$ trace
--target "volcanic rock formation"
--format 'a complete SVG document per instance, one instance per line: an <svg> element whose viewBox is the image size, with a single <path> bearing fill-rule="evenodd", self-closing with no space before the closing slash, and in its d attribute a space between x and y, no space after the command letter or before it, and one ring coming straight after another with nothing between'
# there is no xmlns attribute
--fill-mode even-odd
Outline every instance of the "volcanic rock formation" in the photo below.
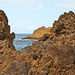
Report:
<svg viewBox="0 0 75 75"><path fill-rule="evenodd" d="M1 9L0 11L0 75L27 75L28 73L29 68L27 66L25 62L21 57L20 59L21 54L20 56L21 53L18 51L16 51L14 46L13 45L13 40L15 37L15 36L14 32L10 34L10 26L8 24L8 20L6 15Z"/></svg>
<svg viewBox="0 0 75 75"><path fill-rule="evenodd" d="M69 13L64 13L64 15L61 15L58 20L54 22L52 29L50 31L50 35L46 34L41 38L40 39L38 42L34 42L33 41L32 46L30 46L26 47L19 51L16 51L13 45L13 40L15 36L14 33L10 34L10 28L8 24L8 20L5 14L1 9L0 12L0 27L1 25L0 34L0 75L74 75L75 73L75 15L74 13L70 11Z"/></svg>
<svg viewBox="0 0 75 75"><path fill-rule="evenodd" d="M28 57L29 60L31 60L31 69L29 71L28 75L74 75L75 73L75 14L71 11L68 13L64 13L64 14L60 16L58 20L54 22L52 29L50 31L50 35L46 34L44 34L44 36L40 38L38 42L35 42L31 45L33 46L26 47L21 50L21 53L29 54Z"/></svg>
<svg viewBox="0 0 75 75"><path fill-rule="evenodd" d="M43 40L49 43L49 44L56 44L56 45L61 45L61 44L70 45L72 46L75 47L75 14L71 11L68 13L65 12L65 13L59 17L59 19L53 23L53 26L52 29L50 30L50 37L45 40L44 40L45 39L44 36L42 38L39 39L39 41L43 41ZM48 39L48 40L47 39ZM47 40L47 41L46 41Z"/></svg>
<svg viewBox="0 0 75 75"><path fill-rule="evenodd" d="M42 37L43 37L44 34L50 34L50 31L51 27L45 28L47 27L43 26L39 28L34 31L33 34L32 33L29 37L23 38L21 39L38 39Z"/></svg>
<svg viewBox="0 0 75 75"><path fill-rule="evenodd" d="M10 26L8 25L8 21L7 17L3 11L1 10L0 9L0 45L5 45L3 43L3 42L1 44L1 41L4 41L5 41L7 46L10 48L10 47L13 48L14 48L13 44L13 40L15 37L15 36L14 32L10 34ZM0 46L2 47L4 46Z"/></svg>

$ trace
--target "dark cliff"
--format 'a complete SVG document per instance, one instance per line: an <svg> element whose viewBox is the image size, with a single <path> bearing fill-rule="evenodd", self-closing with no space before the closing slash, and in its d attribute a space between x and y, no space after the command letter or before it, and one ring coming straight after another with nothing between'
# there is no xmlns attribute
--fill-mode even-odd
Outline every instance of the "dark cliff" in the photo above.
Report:
<svg viewBox="0 0 75 75"><path fill-rule="evenodd" d="M8 45L9 49L10 47L13 48L14 48L13 44L13 40L15 37L15 36L14 32L10 34L10 26L8 25L8 21L7 17L3 11L1 9L0 11L0 41L6 41Z"/></svg>
<svg viewBox="0 0 75 75"><path fill-rule="evenodd" d="M15 37L15 36L14 32L10 34L10 26L8 24L8 19L5 13L1 10L0 11L0 75L12 75L10 74L15 75L27 75L28 73L28 69L29 69L25 63L26 62L19 57L20 56L22 56L19 54L22 54L18 51L16 51L14 46L13 45L13 40Z"/></svg>

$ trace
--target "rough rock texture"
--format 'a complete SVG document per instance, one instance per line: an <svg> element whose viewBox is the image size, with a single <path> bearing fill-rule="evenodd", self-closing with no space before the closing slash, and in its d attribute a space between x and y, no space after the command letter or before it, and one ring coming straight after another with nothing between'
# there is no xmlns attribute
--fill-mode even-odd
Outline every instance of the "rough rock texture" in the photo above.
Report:
<svg viewBox="0 0 75 75"><path fill-rule="evenodd" d="M41 27L34 31L32 35L30 37L40 38L41 37L45 34L48 33L46 34L50 34L50 31L51 27L45 28L44 26L42 27Z"/></svg>
<svg viewBox="0 0 75 75"><path fill-rule="evenodd" d="M1 53L0 54L0 75L28 75L29 68L26 63L25 60L23 60L24 55L20 55L22 54L20 52L9 48L5 48L3 52Z"/></svg>
<svg viewBox="0 0 75 75"><path fill-rule="evenodd" d="M45 41L50 37L50 34L47 34L47 33L42 36L44 37L39 38L38 42L39 41L42 41L40 40Z"/></svg>
<svg viewBox="0 0 75 75"><path fill-rule="evenodd" d="M37 39L41 38L44 34L50 34L50 31L51 27L45 28L45 26L44 26L42 27L41 27L37 29L33 32L34 33L29 36L30 37L22 38L23 39Z"/></svg>
<svg viewBox="0 0 75 75"><path fill-rule="evenodd" d="M7 42L9 49L10 47L14 48L13 44L13 40L15 37L15 36L14 32L10 34L10 26L8 25L8 21L7 17L3 11L1 9L0 12L0 42L1 40ZM3 44L3 43L2 42L2 44Z"/></svg>
<svg viewBox="0 0 75 75"><path fill-rule="evenodd" d="M27 54L26 62L29 63L31 68L30 69L28 73L28 75L74 75L75 73L75 14L71 11L68 13L64 13L64 14L60 16L58 20L54 22L52 29L50 30L50 34L48 35L49 34L44 34L44 36L40 38L38 42L35 42L31 45L33 46L26 47L21 50L22 54L24 52L26 54Z"/></svg>
<svg viewBox="0 0 75 75"><path fill-rule="evenodd" d="M53 23L53 26L51 30L50 31L50 38L49 36L48 40L46 39L47 40L46 42L50 43L51 44L62 45L60 44L70 45L74 47L75 47L75 14L71 11L68 13L65 12L63 15L60 16L58 20ZM44 40L45 41L44 39L45 39L43 36L42 38L39 39L39 41L42 41ZM44 38L43 40L42 39L43 38Z"/></svg>
<svg viewBox="0 0 75 75"><path fill-rule="evenodd" d="M75 28L74 19L75 19L74 16L75 14L73 12L65 13L64 15L60 16L58 20L55 22L54 23L54 24L50 33L52 34L45 34L38 42L34 42L33 41L32 46L30 46L26 47L19 51L17 51L15 50L13 45L12 42L13 44L14 33L10 34L10 27L8 27L8 21L6 16L2 10L0 10L0 14L1 18L0 21L1 25L0 26L1 26L0 35L0 75L75 75L75 37L74 39L75 35L74 36L75 32ZM66 27L65 22L66 24L66 20L65 18L67 18L67 19L72 21L69 21L71 22L67 21L68 23L67 25L68 29ZM62 26L61 22L59 25L59 21L62 22L61 20L64 19L63 24ZM66 43L61 43L64 42ZM72 16L73 18L71 18ZM66 32L63 32L64 31ZM65 39L62 39L63 38ZM67 43L68 42L70 43Z"/></svg>
<svg viewBox="0 0 75 75"><path fill-rule="evenodd" d="M3 11L1 9L0 11L0 75L28 75L29 68L26 64L24 60L22 59L23 57L23 55L20 55L22 54L18 51L16 51L14 46L13 45L13 39L15 38L15 34L13 33L10 34L10 26L8 25L8 21L7 17Z"/></svg>
<svg viewBox="0 0 75 75"><path fill-rule="evenodd" d="M31 60L31 69L29 71L28 75L74 75L75 73L75 49L73 47L66 45L62 45L56 46L48 44L49 45L45 48L38 43L37 42L38 46L36 44L35 46L37 50L34 49L32 53L30 53L28 57L30 57L29 60Z"/></svg>
<svg viewBox="0 0 75 75"><path fill-rule="evenodd" d="M32 46L24 48L23 51L25 50L25 52L23 53L25 53L27 57L25 58L26 62L26 63L30 64L30 68L28 74L29 75L74 75L75 73L75 48L71 46L67 45L57 45L59 46L55 45L52 45L48 43L36 42L35 41L32 45ZM29 51L31 52L28 52Z"/></svg>

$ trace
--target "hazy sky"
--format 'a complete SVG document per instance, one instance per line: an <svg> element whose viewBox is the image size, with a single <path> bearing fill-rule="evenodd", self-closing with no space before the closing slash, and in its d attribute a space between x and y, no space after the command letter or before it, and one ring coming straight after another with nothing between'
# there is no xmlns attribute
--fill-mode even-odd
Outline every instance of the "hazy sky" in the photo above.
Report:
<svg viewBox="0 0 75 75"><path fill-rule="evenodd" d="M75 12L75 0L0 0L0 10L4 10L7 15L9 22L10 27L11 25L11 32L20 33L31 33L36 29L39 27L43 26L50 27L51 27L53 22L58 19L59 15L63 14L65 12L71 11L70 10Z"/></svg>

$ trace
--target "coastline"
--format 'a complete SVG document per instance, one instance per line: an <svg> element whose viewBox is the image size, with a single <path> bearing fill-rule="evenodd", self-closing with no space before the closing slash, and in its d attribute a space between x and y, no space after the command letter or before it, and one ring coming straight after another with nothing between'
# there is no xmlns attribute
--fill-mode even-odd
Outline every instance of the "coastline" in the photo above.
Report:
<svg viewBox="0 0 75 75"><path fill-rule="evenodd" d="M10 26L8 24L8 20L6 15L1 9L0 12L0 28L1 26L0 31L1 29L0 34L0 75L75 75L75 14L71 11L67 13L65 13L62 15L60 15L59 19L56 21L54 21L52 29L50 30L50 34L45 34L39 41L35 42L33 42L31 46L28 46L19 51L16 50L13 44L13 41L15 37L15 33L11 33L10 35ZM35 38L28 36L30 37L23 38L26 39L35 39ZM18 45L18 42L17 43Z"/></svg>
<svg viewBox="0 0 75 75"><path fill-rule="evenodd" d="M20 38L23 40L27 39L30 40L39 40L39 38L29 37L31 36L24 38Z"/></svg>

